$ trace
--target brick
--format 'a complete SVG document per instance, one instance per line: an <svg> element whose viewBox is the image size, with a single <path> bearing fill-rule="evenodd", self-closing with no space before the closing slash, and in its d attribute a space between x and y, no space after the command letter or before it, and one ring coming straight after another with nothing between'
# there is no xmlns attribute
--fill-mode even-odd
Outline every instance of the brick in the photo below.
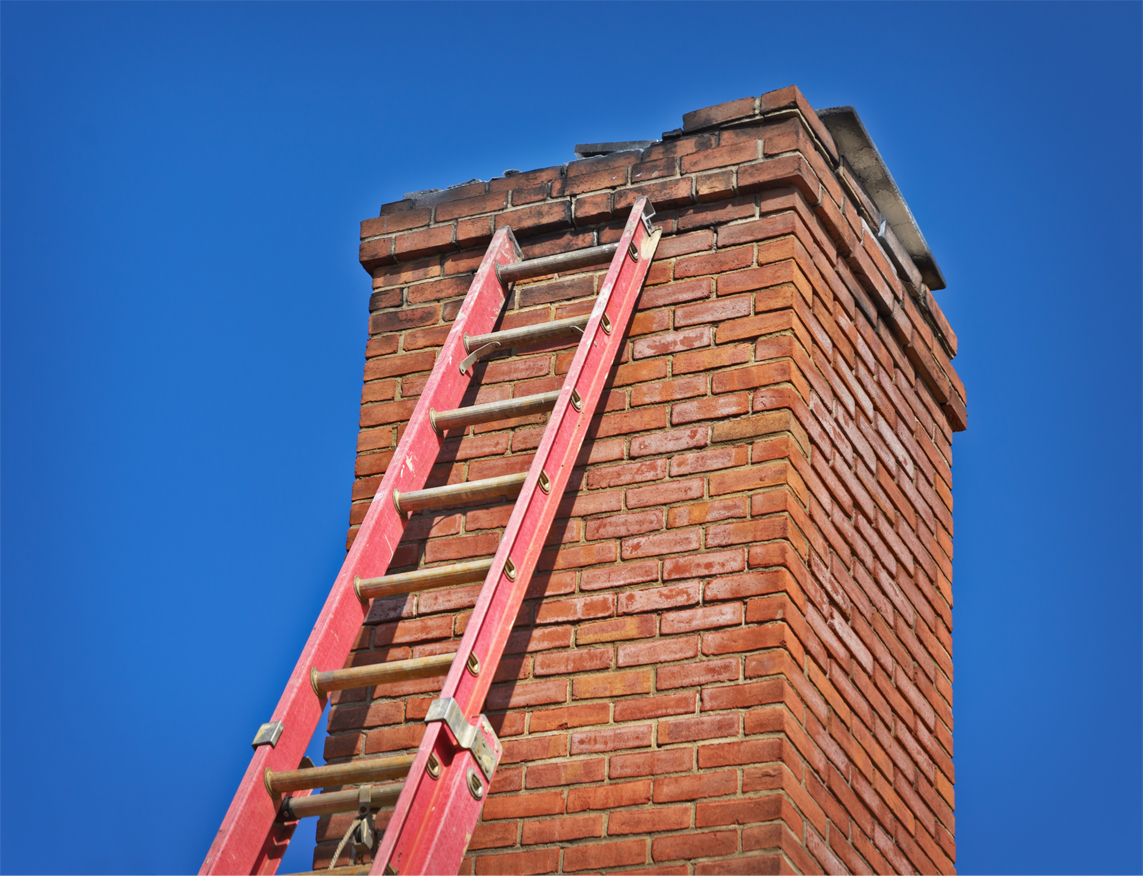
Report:
<svg viewBox="0 0 1143 876"><path fill-rule="evenodd" d="M737 657L707 660L670 667L664 666L658 668L656 686L659 691L676 688L705 685L725 681L737 681L740 676L740 662Z"/></svg>
<svg viewBox="0 0 1143 876"><path fill-rule="evenodd" d="M574 817L570 816L554 819L524 821L521 842L522 846L546 843L566 842L591 837L603 837L603 815L588 815Z"/></svg>
<svg viewBox="0 0 1143 876"><path fill-rule="evenodd" d="M658 561L645 561L636 563L626 563L620 566L603 569L586 570L582 573L580 586L582 590L591 590L606 589L656 581L659 577Z"/></svg>
<svg viewBox="0 0 1143 876"><path fill-rule="evenodd" d="M707 326L697 326L686 330L637 339L633 344L633 359L639 359L668 355L710 345L712 337L711 327Z"/></svg>
<svg viewBox="0 0 1143 876"><path fill-rule="evenodd" d="M475 872L480 876L487 874L503 874L503 876L526 876L526 874L543 874L556 872L559 865L560 850L555 848L503 854L481 855L475 858Z"/></svg>
<svg viewBox="0 0 1143 876"><path fill-rule="evenodd" d="M738 835L736 830L711 832L659 837L652 840L652 857L654 861L690 860L731 854L738 850Z"/></svg>
<svg viewBox="0 0 1143 876"><path fill-rule="evenodd" d="M571 734L570 743L570 750L572 754L613 751L634 748L649 748L651 744L651 724L627 726L602 730L579 731Z"/></svg>
<svg viewBox="0 0 1143 876"><path fill-rule="evenodd" d="M690 771L694 764L693 750L688 747L629 754L619 754L611 756L609 764L609 775L610 779L648 776L657 776Z"/></svg>
<svg viewBox="0 0 1143 876"><path fill-rule="evenodd" d="M604 758L566 760L554 763L534 764L527 767L525 785L529 790L541 788L560 787L568 785L601 782L605 780L606 766Z"/></svg>
<svg viewBox="0 0 1143 876"><path fill-rule="evenodd" d="M741 550L728 550L724 551L708 551L698 555L665 559L663 566L663 577L664 581L685 578L705 578L744 570L746 559Z"/></svg>
<svg viewBox="0 0 1143 876"><path fill-rule="evenodd" d="M667 635L730 626L741 625L743 618L742 604L723 604L667 613L660 619L660 634Z"/></svg>
<svg viewBox="0 0 1143 876"><path fill-rule="evenodd" d="M578 788L569 790L567 805L569 813L587 810L603 810L650 803L652 781L648 780L641 780L590 788Z"/></svg>
<svg viewBox="0 0 1143 876"><path fill-rule="evenodd" d="M657 743L663 745L684 742L691 742L713 738L738 736L740 729L740 719L738 715L713 715L709 716L687 718L670 721L660 721L658 728Z"/></svg>
<svg viewBox="0 0 1143 876"><path fill-rule="evenodd" d="M510 226L518 237L523 233L530 235L571 227L571 211L570 202L562 202L545 203L502 212L496 216L496 228Z"/></svg>
<svg viewBox="0 0 1143 876"><path fill-rule="evenodd" d="M638 839L615 842L573 846L564 850L563 869L569 872L592 869L601 869L645 863L647 859L647 839Z"/></svg>
<svg viewBox="0 0 1143 876"><path fill-rule="evenodd" d="M618 598L617 609L618 614L636 614L696 604L699 600L699 587L697 582L684 583L643 589L620 594Z"/></svg>
<svg viewBox="0 0 1143 876"><path fill-rule="evenodd" d="M643 697L618 703L615 707L615 722L622 722L644 720L651 718L658 718L670 715L693 714L697 706L697 695L692 692L679 694L651 697ZM660 744L662 744L662 739L660 734Z"/></svg>
<svg viewBox="0 0 1143 876"><path fill-rule="evenodd" d="M750 345L737 345L710 350L696 350L676 355L673 359L673 374L678 375L699 372L705 372L751 361L752 351ZM722 343L723 339L719 337L717 342Z"/></svg>
<svg viewBox="0 0 1143 876"><path fill-rule="evenodd" d="M629 617L619 618L582 624L576 630L576 641L578 645L645 638L655 635L656 620L650 614Z"/></svg>
<svg viewBox="0 0 1143 876"><path fill-rule="evenodd" d="M646 694L650 692L652 676L650 669L626 672L613 672L597 675L578 677L572 681L573 697L577 699L615 698L637 694Z"/></svg>
<svg viewBox="0 0 1143 876"><path fill-rule="evenodd" d="M705 486L701 478L678 480L641 487L628 488L625 495L627 506L630 509L667 505L678 502L699 498L703 496ZM664 471L666 467L666 460L662 460Z"/></svg>
<svg viewBox="0 0 1143 876"><path fill-rule="evenodd" d="M683 830L691 826L691 808L687 806L657 806L648 810L624 810L612 812L608 815L607 833L612 836L619 835L648 833Z"/></svg>
<svg viewBox="0 0 1143 876"><path fill-rule="evenodd" d="M516 763L552 758L566 757L568 753L568 744L566 735L531 736L524 739L505 741L502 763L506 765Z"/></svg>
<svg viewBox="0 0 1143 876"><path fill-rule="evenodd" d="M655 639L649 642L620 644L617 649L617 665L622 667L639 665L658 664L694 658L698 653L698 636L690 637L674 637L667 639ZM662 686L662 670L660 670L660 689ZM737 669L734 677L737 678Z"/></svg>
<svg viewBox="0 0 1143 876"><path fill-rule="evenodd" d="M658 530L663 527L664 512L660 509L640 512L630 512L625 514L601 518L587 522L586 537L589 541L604 538L616 538Z"/></svg>
<svg viewBox="0 0 1143 876"><path fill-rule="evenodd" d="M699 550L701 538L699 530L689 529L623 539L621 550L622 559L658 556L695 550Z"/></svg>
<svg viewBox="0 0 1143 876"><path fill-rule="evenodd" d="M614 612L614 598L608 595L592 596L562 600L546 600L538 608L535 620L536 624L557 623L565 623L611 616Z"/></svg>
<svg viewBox="0 0 1143 876"><path fill-rule="evenodd" d="M640 297L638 307L642 311L671 304L692 301L709 299L714 292L714 281L708 277L680 282L676 282L645 288ZM655 258L662 258L662 244Z"/></svg>
<svg viewBox="0 0 1143 876"><path fill-rule="evenodd" d="M499 819L529 817L548 815L562 815L565 810L565 791L541 792L508 796L490 796L484 805L482 812L482 820L487 822Z"/></svg>
<svg viewBox="0 0 1143 876"><path fill-rule="evenodd" d="M708 381L705 375L694 375L656 383L645 384L634 388L631 392L631 406L639 406L647 404L670 402L707 394L708 388Z"/></svg>
<svg viewBox="0 0 1143 876"><path fill-rule="evenodd" d="M709 442L709 429L706 425L659 433L651 435L632 437L629 451L631 458L661 454L675 454L682 451L706 446Z"/></svg>
<svg viewBox="0 0 1143 876"><path fill-rule="evenodd" d="M706 772L695 776L659 777L654 780L653 798L655 803L704 799L738 793L738 774L736 770L719 772Z"/></svg>

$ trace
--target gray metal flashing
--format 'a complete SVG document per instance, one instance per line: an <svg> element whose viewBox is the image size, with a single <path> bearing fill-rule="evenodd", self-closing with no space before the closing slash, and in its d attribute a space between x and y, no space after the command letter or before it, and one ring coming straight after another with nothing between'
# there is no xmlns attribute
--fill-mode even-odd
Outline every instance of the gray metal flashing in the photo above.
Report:
<svg viewBox="0 0 1143 876"><path fill-rule="evenodd" d="M882 216L920 272L926 284L933 290L945 289L946 285L943 275L914 217L877 148L855 109L851 105L818 110L817 115L833 137L839 152L846 160L862 186L881 212Z"/></svg>
<svg viewBox="0 0 1143 876"><path fill-rule="evenodd" d="M624 151L633 151L645 149L660 141L652 140L639 140L635 141L626 141L602 143L595 143L577 144L574 149L575 159L581 159L606 155Z"/></svg>

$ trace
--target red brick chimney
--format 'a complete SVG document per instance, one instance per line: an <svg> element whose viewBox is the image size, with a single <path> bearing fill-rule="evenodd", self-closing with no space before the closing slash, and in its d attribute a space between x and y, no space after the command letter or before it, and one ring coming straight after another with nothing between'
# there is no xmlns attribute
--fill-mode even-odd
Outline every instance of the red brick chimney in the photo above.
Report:
<svg viewBox="0 0 1143 876"><path fill-rule="evenodd" d="M888 170L852 107L814 112L796 87L692 112L659 142L580 145L576 162L408 196L362 224L361 262L373 279L350 538L351 542L494 229L510 224L527 258L614 241L636 196L648 196L664 233L626 343L485 707L506 751L462 873L569 873L592 870L673 873L955 872L951 660L951 433L965 429L965 389L951 365L957 340L931 293L944 280ZM334 693L325 752L328 760L416 749L439 678ZM478 585L375 601L350 661L354 665L455 651ZM493 554L512 505L412 519L390 571ZM543 416L476 427L442 452L429 485L526 471ZM574 348L553 344L477 367L480 402L557 389ZM589 270L518 284L502 328L586 313L602 273ZM353 814L321 821L314 866L325 867Z"/></svg>

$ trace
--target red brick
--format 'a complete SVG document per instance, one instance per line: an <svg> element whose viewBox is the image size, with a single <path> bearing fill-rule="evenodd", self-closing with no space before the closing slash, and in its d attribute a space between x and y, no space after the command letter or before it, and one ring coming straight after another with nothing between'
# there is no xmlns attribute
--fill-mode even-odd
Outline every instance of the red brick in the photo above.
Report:
<svg viewBox="0 0 1143 876"><path fill-rule="evenodd" d="M576 732L571 735L570 750L572 754L613 751L635 748L649 748L651 744L651 725L635 725L603 730L592 730Z"/></svg>
<svg viewBox="0 0 1143 876"><path fill-rule="evenodd" d="M700 549L700 532L696 529L681 530L651 535L623 539L621 551L623 559L657 556Z"/></svg>
<svg viewBox="0 0 1143 876"><path fill-rule="evenodd" d="M723 604L667 613L663 615L660 621L660 634L667 635L730 626L741 625L743 618L742 604Z"/></svg>
<svg viewBox="0 0 1143 876"><path fill-rule="evenodd" d="M656 803L703 799L734 794L738 791L738 774L736 770L720 772L706 772L695 776L661 777L655 779L653 797Z"/></svg>
<svg viewBox="0 0 1143 876"><path fill-rule="evenodd" d="M618 598L617 610L619 614L635 614L695 604L699 601L699 587L696 581L675 585L669 585L639 590L620 594Z"/></svg>
<svg viewBox="0 0 1143 876"><path fill-rule="evenodd" d="M608 869L615 867L645 863L647 859L647 840L639 839L616 842L573 846L564 850L563 869L569 872L591 869Z"/></svg>
<svg viewBox="0 0 1143 876"><path fill-rule="evenodd" d="M663 663L693 658L698 654L698 636L690 637L674 637L666 639L657 639L647 642L620 644L618 648L617 665L622 667L658 663ZM659 686L663 687L660 679Z"/></svg>
<svg viewBox="0 0 1143 876"><path fill-rule="evenodd" d="M694 764L693 751L690 747L655 751L613 755L610 759L609 777L613 779L653 775L662 775L690 771Z"/></svg>
<svg viewBox="0 0 1143 876"><path fill-rule="evenodd" d="M568 813L590 810L612 809L622 807L650 803L652 781L646 780L606 785L599 787L570 789L568 793L567 809Z"/></svg>
<svg viewBox="0 0 1143 876"><path fill-rule="evenodd" d="M536 733L567 729L574 727L608 723L610 716L610 706L605 703L590 703L560 708L538 710L531 712L529 719L529 733Z"/></svg>
<svg viewBox="0 0 1143 876"><path fill-rule="evenodd" d="M607 833L612 836L619 835L649 833L682 830L691 826L691 810L689 806L656 806L652 809L644 810L623 810L610 813L608 817Z"/></svg>
<svg viewBox="0 0 1143 876"><path fill-rule="evenodd" d="M710 326L698 326L682 331L642 338L633 342L633 359L640 359L673 354L710 345L712 334Z"/></svg>
<svg viewBox="0 0 1143 876"><path fill-rule="evenodd" d="M526 874L543 874L556 872L559 865L560 850L556 848L492 855L482 855L475 858L475 872L480 876L487 874L503 874L503 876L526 876Z"/></svg>
<svg viewBox="0 0 1143 876"><path fill-rule="evenodd" d="M688 860L732 854L737 851L738 845L737 830L666 836L652 839L652 858L656 861Z"/></svg>
<svg viewBox="0 0 1143 876"><path fill-rule="evenodd" d="M738 680L740 676L740 662L738 658L725 658L723 659L708 660L669 667L665 666L658 668L656 685L658 690L704 685L723 681Z"/></svg>
<svg viewBox="0 0 1143 876"><path fill-rule="evenodd" d="M642 720L670 715L693 714L697 707L697 695L693 693L639 698L615 704L615 722L622 722Z"/></svg>
<svg viewBox="0 0 1143 876"><path fill-rule="evenodd" d="M577 699L615 698L637 694L648 694L651 688L651 670L625 672L614 672L598 675L577 677L572 683L573 697Z"/></svg>
<svg viewBox="0 0 1143 876"><path fill-rule="evenodd" d="M576 641L577 645L645 638L655 635L656 620L652 615L638 615L640 616L627 617L581 624L576 631Z"/></svg>
<svg viewBox="0 0 1143 876"><path fill-rule="evenodd" d="M749 362L752 356L751 345L736 345L707 350L695 350L673 356L673 374L678 375L699 372L707 372L737 364ZM723 343L720 336L718 342Z"/></svg>
<svg viewBox="0 0 1143 876"><path fill-rule="evenodd" d="M527 767L525 786L529 790L541 788L560 787L567 785L601 782L605 780L605 758L595 758L593 759L566 760L554 763L534 764Z"/></svg>
<svg viewBox="0 0 1143 876"><path fill-rule="evenodd" d="M547 231L557 230L571 226L570 202L563 201L559 202L545 203L504 212L496 216L496 228L510 226L518 237L524 232L532 235Z"/></svg>
<svg viewBox="0 0 1143 876"><path fill-rule="evenodd" d="M681 481L673 481L636 488L629 488L626 492L626 501L629 509L658 505L665 505L702 497L705 486L701 478ZM662 460L665 468L666 460Z"/></svg>
<svg viewBox="0 0 1143 876"><path fill-rule="evenodd" d="M739 550L709 551L697 555L665 559L663 567L663 577L664 581L684 578L701 578L741 571L746 568L746 560L743 551Z"/></svg>
<svg viewBox="0 0 1143 876"><path fill-rule="evenodd" d="M734 737L739 735L740 727L740 719L738 715L714 715L688 718L659 722L657 741L659 745L702 740L723 737Z"/></svg>
<svg viewBox="0 0 1143 876"><path fill-rule="evenodd" d="M490 796L483 806L482 819L488 821L509 818L531 817L547 815L562 815L565 810L565 791L555 791L553 792L540 792L507 796Z"/></svg>

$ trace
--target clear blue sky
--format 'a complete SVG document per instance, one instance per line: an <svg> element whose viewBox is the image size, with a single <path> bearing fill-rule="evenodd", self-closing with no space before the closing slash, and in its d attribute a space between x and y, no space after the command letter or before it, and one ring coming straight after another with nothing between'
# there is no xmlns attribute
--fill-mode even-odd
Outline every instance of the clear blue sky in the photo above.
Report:
<svg viewBox="0 0 1143 876"><path fill-rule="evenodd" d="M968 387L970 430L955 438L955 719L960 872L1138 872L1143 871L1141 610L1141 4L714 5L4 4L0 8L0 586L0 869L6 872L176 872L197 870L250 755L249 740L272 709L344 554L370 282L356 262L358 222L403 193L567 161L576 142L657 138L687 111L797 83L814 106L855 105L894 173L950 283L938 298L960 338L959 371Z"/></svg>

